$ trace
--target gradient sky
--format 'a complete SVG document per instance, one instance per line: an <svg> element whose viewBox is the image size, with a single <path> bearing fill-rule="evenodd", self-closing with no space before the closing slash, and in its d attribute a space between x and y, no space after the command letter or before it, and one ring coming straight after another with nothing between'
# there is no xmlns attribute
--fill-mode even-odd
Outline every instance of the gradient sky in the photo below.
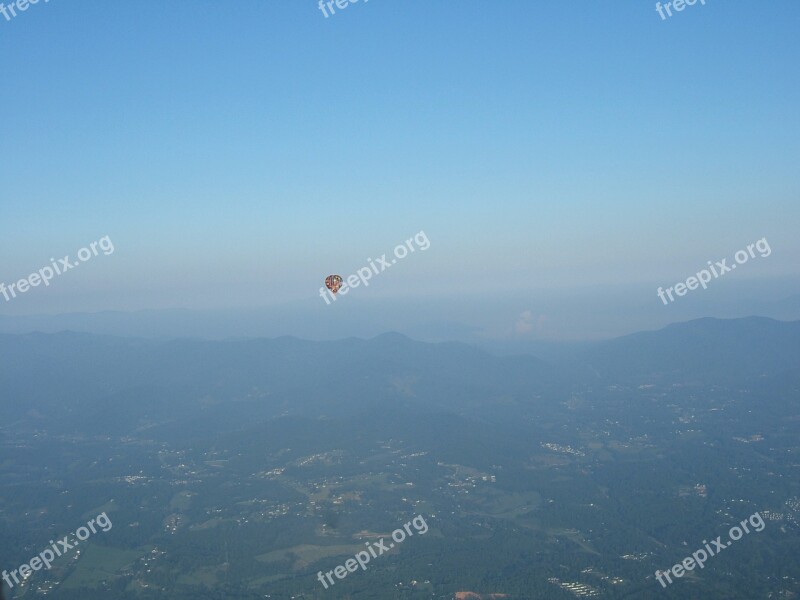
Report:
<svg viewBox="0 0 800 600"><path fill-rule="evenodd" d="M0 95L3 99L0 135L0 280L9 283L107 234L116 250L10 302L0 301L0 315L176 307L199 308L254 307L310 301L330 271L346 275L423 229L432 245L353 293L375 299L405 295L416 301L477 290L500 299L523 291L637 284L670 285L766 235L774 253L734 274L743 280L797 278L800 253L800 75L800 3L706 0L662 22L652 2L372 0L355 4L326 19L312 0L129 2L52 0L36 4L9 22L0 17Z"/></svg>

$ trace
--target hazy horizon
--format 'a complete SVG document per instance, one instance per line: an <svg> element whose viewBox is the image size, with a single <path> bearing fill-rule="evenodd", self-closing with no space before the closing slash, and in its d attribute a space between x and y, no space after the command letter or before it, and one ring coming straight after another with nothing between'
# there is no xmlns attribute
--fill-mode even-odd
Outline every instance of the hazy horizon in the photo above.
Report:
<svg viewBox="0 0 800 600"><path fill-rule="evenodd" d="M495 347L524 348L535 343L599 341L641 331L656 330L668 325L705 317L726 319L759 316L785 321L800 320L800 295L796 284L782 280L761 282L759 286L718 281L720 289L709 288L702 294L689 295L666 307L654 297L647 303L638 297L651 290L646 285L634 287L597 286L579 291L565 290L519 293L501 300L488 293L471 295L441 296L428 300L424 305L404 297L375 299L352 296L340 297L335 304L327 305L318 298L298 303L286 303L263 307L146 309L127 311L106 310L24 315L0 315L0 332L13 333L71 330L127 336L167 338L180 337L219 339L249 337L277 337L288 335L311 340L327 340L354 337L369 338L386 332L395 331L422 341L457 341Z"/></svg>

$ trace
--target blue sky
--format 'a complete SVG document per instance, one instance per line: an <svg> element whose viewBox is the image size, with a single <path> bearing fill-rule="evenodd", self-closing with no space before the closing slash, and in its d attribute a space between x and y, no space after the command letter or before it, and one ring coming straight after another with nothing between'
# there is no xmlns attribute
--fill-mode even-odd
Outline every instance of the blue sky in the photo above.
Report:
<svg viewBox="0 0 800 600"><path fill-rule="evenodd" d="M774 254L737 274L741 279L796 278L800 216L799 3L788 0L767 3L705 0L662 22L651 2L457 2L374 0L355 4L326 19L312 0L133 3L50 0L0 24L2 115L0 119L0 281L11 282L107 234L117 251L0 307L0 315L112 309L252 307L309 300L329 272L349 273L424 228L432 246L360 291L374 298L408 295L416 300L479 289L501 298L513 291L641 283L670 284L766 235Z"/></svg>

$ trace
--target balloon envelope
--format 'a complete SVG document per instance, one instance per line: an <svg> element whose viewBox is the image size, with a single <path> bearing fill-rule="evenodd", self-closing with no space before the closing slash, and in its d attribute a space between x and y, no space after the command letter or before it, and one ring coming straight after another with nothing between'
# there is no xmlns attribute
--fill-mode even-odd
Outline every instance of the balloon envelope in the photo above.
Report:
<svg viewBox="0 0 800 600"><path fill-rule="evenodd" d="M329 275L325 281L326 286L332 293L336 294L340 288L342 284L343 280L341 276L337 275Z"/></svg>

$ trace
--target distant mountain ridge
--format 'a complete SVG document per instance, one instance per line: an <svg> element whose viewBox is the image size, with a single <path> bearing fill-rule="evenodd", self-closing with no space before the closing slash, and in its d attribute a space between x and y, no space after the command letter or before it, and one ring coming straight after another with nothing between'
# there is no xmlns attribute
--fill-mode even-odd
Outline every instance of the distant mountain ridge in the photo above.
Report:
<svg viewBox="0 0 800 600"><path fill-rule="evenodd" d="M443 411L487 418L503 416L512 420L523 408L539 403L556 403L587 386L662 383L738 385L743 382L779 378L800 379L800 323L754 317L734 320L700 319L602 342L556 365L528 355L498 357L464 343L422 343L392 332L369 339L350 338L333 342L313 342L290 337L224 341L182 339L162 341L67 332L52 334L0 334L0 417L4 422L53 420L66 430L123 433L139 428L184 428L198 431L231 430L280 415L347 417L390 406L403 412Z"/></svg>
<svg viewBox="0 0 800 600"><path fill-rule="evenodd" d="M706 318L669 325L661 330L636 333L601 343L584 353L579 360L608 377L629 381L680 375L687 379L706 381L755 377L800 371L800 321L784 322L762 317L748 317L739 319L724 319Z"/></svg>

